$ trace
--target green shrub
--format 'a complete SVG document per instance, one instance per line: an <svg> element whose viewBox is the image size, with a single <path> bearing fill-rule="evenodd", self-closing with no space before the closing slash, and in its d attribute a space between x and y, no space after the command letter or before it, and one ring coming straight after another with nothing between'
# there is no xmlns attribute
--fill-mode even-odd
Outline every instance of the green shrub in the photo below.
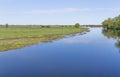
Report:
<svg viewBox="0 0 120 77"><path fill-rule="evenodd" d="M75 28L79 28L80 26L79 22L78 24L77 22L75 25Z"/></svg>

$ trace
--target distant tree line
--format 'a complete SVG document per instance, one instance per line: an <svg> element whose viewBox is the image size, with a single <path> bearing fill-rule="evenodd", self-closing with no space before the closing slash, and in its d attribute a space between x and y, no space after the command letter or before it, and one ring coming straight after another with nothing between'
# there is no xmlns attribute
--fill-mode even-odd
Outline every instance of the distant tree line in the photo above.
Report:
<svg viewBox="0 0 120 77"><path fill-rule="evenodd" d="M58 27L72 27L79 28L81 25L78 23L74 24L76 25L10 25L6 24L4 25L0 25L1 29L3 27L8 28L8 27L12 28L13 27L26 28L45 28Z"/></svg>
<svg viewBox="0 0 120 77"><path fill-rule="evenodd" d="M102 24L104 29L111 29L116 30L120 30L120 15L118 16L113 18L109 18L103 21Z"/></svg>
<svg viewBox="0 0 120 77"><path fill-rule="evenodd" d="M91 27L102 27L102 25L82 25L80 26Z"/></svg>

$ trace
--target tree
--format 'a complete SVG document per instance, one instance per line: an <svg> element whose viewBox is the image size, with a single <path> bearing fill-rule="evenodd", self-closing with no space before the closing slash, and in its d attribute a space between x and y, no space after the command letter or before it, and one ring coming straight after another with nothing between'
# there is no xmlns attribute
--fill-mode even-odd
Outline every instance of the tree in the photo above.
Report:
<svg viewBox="0 0 120 77"><path fill-rule="evenodd" d="M112 18L108 18L108 19L103 21L102 24L103 24L103 28L108 29L120 30L120 14L119 16Z"/></svg>
<svg viewBox="0 0 120 77"><path fill-rule="evenodd" d="M8 28L8 24L5 24L5 27Z"/></svg>
<svg viewBox="0 0 120 77"><path fill-rule="evenodd" d="M79 22L78 24L77 22L75 25L75 28L79 28L80 26Z"/></svg>

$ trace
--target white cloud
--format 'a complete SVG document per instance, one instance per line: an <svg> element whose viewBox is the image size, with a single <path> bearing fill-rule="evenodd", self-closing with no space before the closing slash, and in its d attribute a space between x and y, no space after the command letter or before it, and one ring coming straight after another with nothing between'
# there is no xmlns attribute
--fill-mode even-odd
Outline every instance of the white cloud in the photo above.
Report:
<svg viewBox="0 0 120 77"><path fill-rule="evenodd" d="M9 10L5 11L1 10L0 13L1 14L48 14L61 13L66 13L79 12L87 12L100 11L116 11L114 12L119 11L120 11L120 8L64 8L62 9L55 9L43 10L39 9L35 10Z"/></svg>

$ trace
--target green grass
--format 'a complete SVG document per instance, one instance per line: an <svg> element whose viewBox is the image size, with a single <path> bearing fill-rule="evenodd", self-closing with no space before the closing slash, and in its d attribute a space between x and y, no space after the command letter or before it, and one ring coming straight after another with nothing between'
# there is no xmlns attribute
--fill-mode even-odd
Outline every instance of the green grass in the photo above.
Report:
<svg viewBox="0 0 120 77"><path fill-rule="evenodd" d="M80 33L89 29L85 28L81 28L67 27L54 27L48 28L32 27L10 27L6 29L6 28L1 27L0 30L0 51L5 51L13 49L21 48L27 46L39 43L52 40L56 39L61 38L64 36L62 35L71 34Z"/></svg>

